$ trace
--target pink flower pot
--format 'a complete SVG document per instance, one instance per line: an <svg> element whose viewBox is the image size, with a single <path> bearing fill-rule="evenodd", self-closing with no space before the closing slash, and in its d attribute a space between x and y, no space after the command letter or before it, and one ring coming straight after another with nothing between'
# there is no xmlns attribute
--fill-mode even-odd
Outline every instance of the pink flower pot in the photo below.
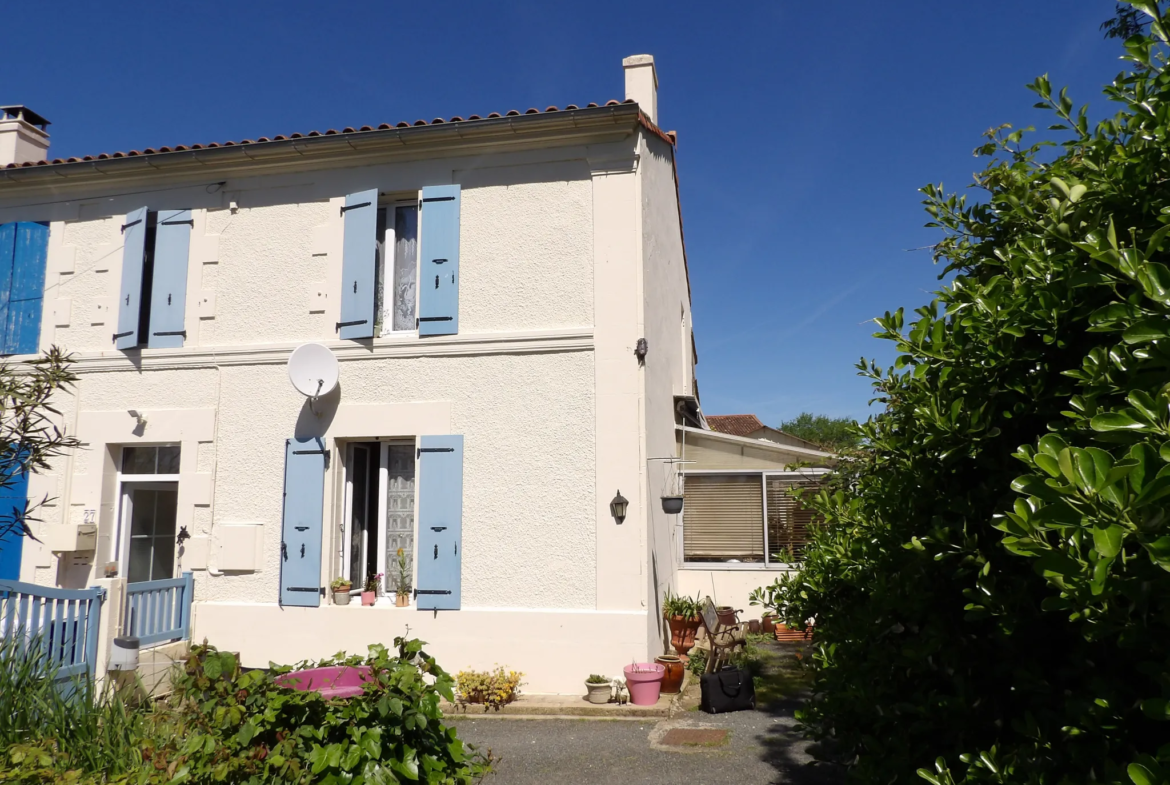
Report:
<svg viewBox="0 0 1170 785"><path fill-rule="evenodd" d="M658 702L662 682L665 676L665 667L658 663L636 663L623 668L623 672L626 680L631 702L636 705L651 706Z"/></svg>
<svg viewBox="0 0 1170 785"><path fill-rule="evenodd" d="M376 601L376 592L368 592L364 591L361 593L362 605L365 606L373 606Z"/></svg>

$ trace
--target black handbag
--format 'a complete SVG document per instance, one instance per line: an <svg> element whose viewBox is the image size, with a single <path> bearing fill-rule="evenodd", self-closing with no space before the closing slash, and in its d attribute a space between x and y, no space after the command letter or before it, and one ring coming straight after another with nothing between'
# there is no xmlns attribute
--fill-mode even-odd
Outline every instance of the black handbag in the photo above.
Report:
<svg viewBox="0 0 1170 785"><path fill-rule="evenodd" d="M726 665L722 670L700 676L701 701L700 709L708 713L715 714L756 708L756 702L753 677L747 671Z"/></svg>

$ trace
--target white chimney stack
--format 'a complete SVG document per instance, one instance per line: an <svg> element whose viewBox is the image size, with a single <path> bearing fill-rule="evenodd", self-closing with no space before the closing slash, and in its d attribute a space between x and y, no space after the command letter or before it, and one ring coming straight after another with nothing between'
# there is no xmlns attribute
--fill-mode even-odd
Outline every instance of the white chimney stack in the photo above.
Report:
<svg viewBox="0 0 1170 785"><path fill-rule="evenodd" d="M657 91L658 83L653 55L645 54L629 56L622 61L625 74L625 93L626 99L633 99L639 106L642 112L653 123L657 126Z"/></svg>
<svg viewBox="0 0 1170 785"><path fill-rule="evenodd" d="M49 146L48 121L28 108L20 105L0 106L0 166L45 160Z"/></svg>

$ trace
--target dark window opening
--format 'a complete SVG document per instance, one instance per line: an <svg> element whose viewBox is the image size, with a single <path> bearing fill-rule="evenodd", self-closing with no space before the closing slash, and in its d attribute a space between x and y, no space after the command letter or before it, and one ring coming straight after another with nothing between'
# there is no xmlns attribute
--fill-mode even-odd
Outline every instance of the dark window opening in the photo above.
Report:
<svg viewBox="0 0 1170 785"><path fill-rule="evenodd" d="M141 288L138 328L136 342L139 347L146 346L148 342L152 291L155 245L157 230L157 211L150 211L147 215L147 222L144 247L143 274Z"/></svg>

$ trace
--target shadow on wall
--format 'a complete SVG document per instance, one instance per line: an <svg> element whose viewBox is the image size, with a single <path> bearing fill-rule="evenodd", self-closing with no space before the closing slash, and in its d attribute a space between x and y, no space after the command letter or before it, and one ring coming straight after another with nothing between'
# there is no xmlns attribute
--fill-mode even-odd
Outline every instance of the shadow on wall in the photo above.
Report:
<svg viewBox="0 0 1170 785"><path fill-rule="evenodd" d="M339 383L333 390L317 399L315 403L307 398L303 404L295 428L295 436L299 439L314 437L324 437L337 413L341 396L341 384Z"/></svg>

